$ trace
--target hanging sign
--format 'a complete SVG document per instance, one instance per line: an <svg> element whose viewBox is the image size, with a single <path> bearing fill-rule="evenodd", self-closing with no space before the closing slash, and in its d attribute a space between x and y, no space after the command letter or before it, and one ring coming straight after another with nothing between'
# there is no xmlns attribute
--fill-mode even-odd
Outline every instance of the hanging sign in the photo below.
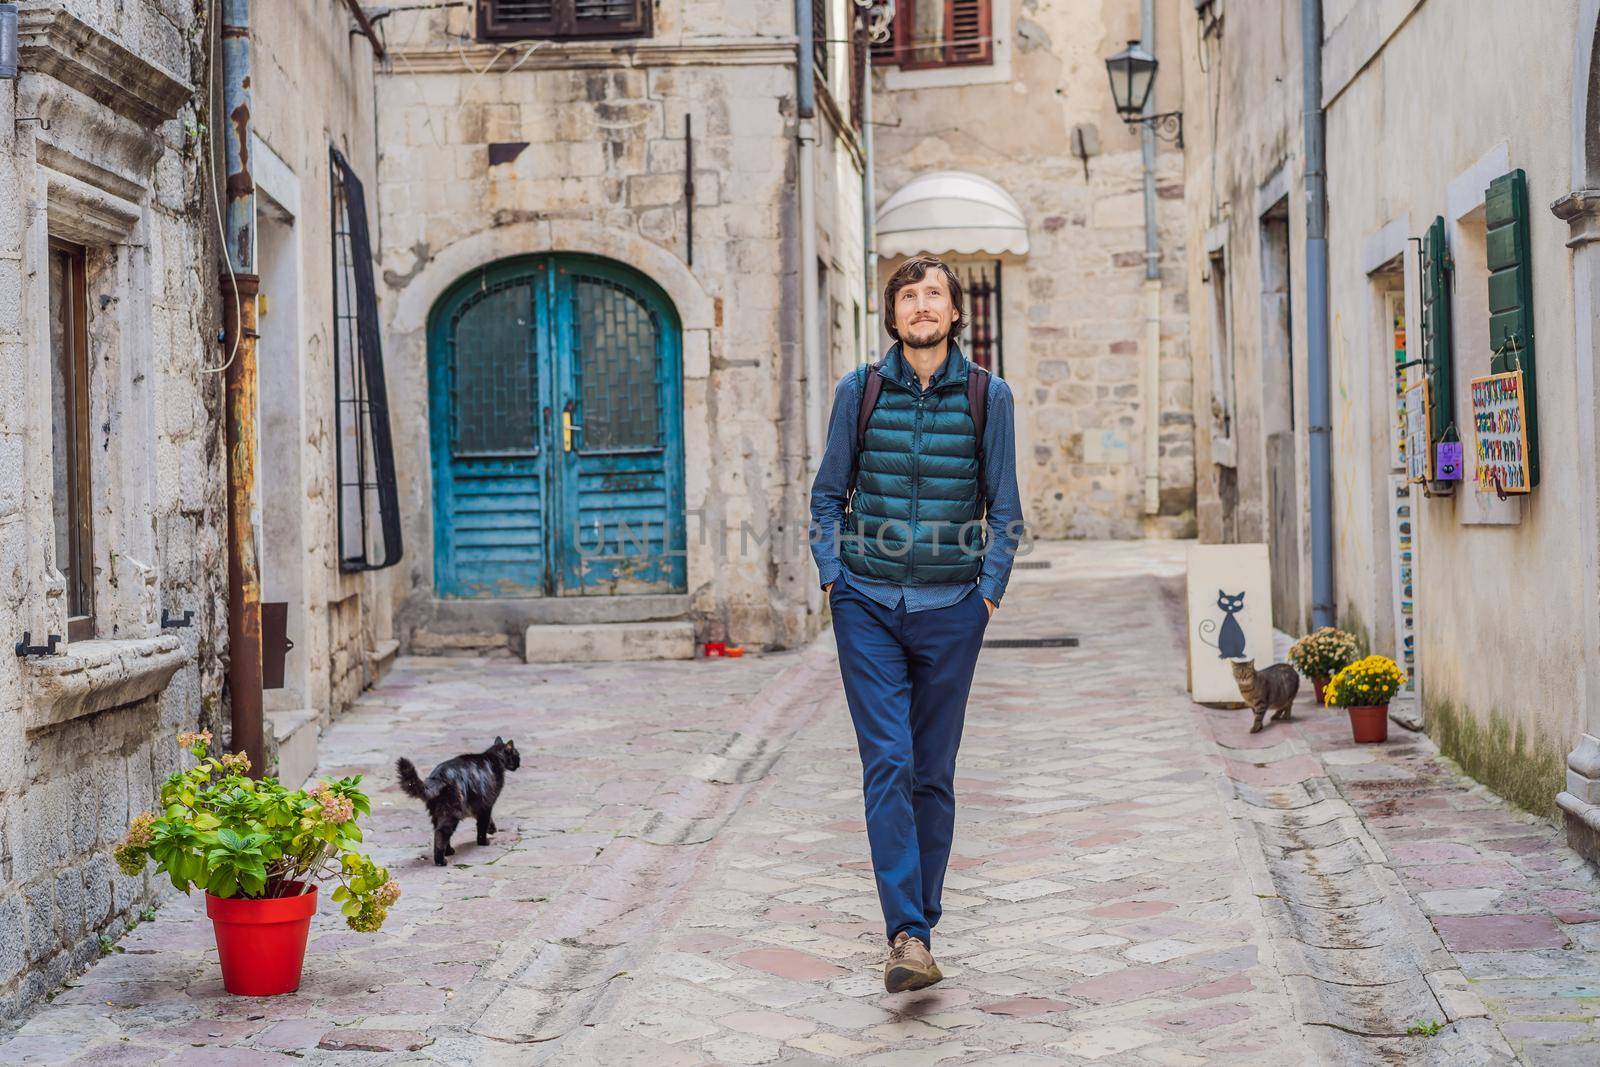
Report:
<svg viewBox="0 0 1600 1067"><path fill-rule="evenodd" d="M1432 450L1429 437L1430 419L1428 381L1424 377L1405 391L1404 410L1405 440L1404 450L1408 482L1419 483L1429 480L1432 476L1431 466Z"/></svg>
<svg viewBox="0 0 1600 1067"><path fill-rule="evenodd" d="M1464 477L1464 447L1461 441L1439 442L1435 447L1434 480L1439 481L1461 481Z"/></svg>
<svg viewBox="0 0 1600 1067"><path fill-rule="evenodd" d="M1497 492L1501 494L1528 493L1531 489L1527 468L1528 444L1523 371L1518 370L1471 379L1470 390L1475 435L1476 487L1479 492Z"/></svg>

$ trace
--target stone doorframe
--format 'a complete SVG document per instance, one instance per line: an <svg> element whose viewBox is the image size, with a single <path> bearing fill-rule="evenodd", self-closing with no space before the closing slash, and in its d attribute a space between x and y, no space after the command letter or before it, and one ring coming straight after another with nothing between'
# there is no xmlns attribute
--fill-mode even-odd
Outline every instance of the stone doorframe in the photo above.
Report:
<svg viewBox="0 0 1600 1067"><path fill-rule="evenodd" d="M1583 559L1584 653L1582 668L1583 731L1569 755L1565 789L1556 799L1564 814L1570 844L1592 861L1600 859L1600 390L1595 361L1600 348L1600 63L1596 60L1600 38L1600 0L1581 0L1574 53L1572 123L1572 191L1550 207L1570 228L1568 247L1572 249L1574 328L1578 396L1579 540L1587 549Z"/></svg>

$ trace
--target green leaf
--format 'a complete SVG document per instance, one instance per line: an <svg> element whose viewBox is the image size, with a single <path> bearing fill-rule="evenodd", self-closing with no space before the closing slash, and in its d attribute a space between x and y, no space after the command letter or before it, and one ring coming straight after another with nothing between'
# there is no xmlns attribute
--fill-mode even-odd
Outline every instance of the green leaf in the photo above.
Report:
<svg viewBox="0 0 1600 1067"><path fill-rule="evenodd" d="M335 888L331 896L335 902L340 902L349 898L350 894L348 889L342 885Z"/></svg>
<svg viewBox="0 0 1600 1067"><path fill-rule="evenodd" d="M341 908L342 913L347 917L353 917L359 913L361 909L361 905L359 901L351 900L345 902Z"/></svg>

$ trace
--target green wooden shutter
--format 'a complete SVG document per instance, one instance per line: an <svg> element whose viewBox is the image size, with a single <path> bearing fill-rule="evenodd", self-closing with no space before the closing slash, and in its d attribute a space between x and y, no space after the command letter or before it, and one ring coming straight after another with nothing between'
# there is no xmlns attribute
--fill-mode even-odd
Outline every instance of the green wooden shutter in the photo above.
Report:
<svg viewBox="0 0 1600 1067"><path fill-rule="evenodd" d="M1535 363L1528 197L1525 173L1519 168L1492 181L1486 191L1485 206L1489 307L1489 343L1492 354L1491 373L1504 373L1522 369L1528 443L1527 463L1529 486L1538 486L1540 473L1536 407Z"/></svg>
<svg viewBox="0 0 1600 1067"><path fill-rule="evenodd" d="M1431 409L1430 441L1455 440L1453 412L1453 390L1451 348L1450 276L1453 270L1446 245L1444 219L1437 216L1428 230L1423 243L1422 262L1422 315L1424 368L1429 384L1429 401Z"/></svg>

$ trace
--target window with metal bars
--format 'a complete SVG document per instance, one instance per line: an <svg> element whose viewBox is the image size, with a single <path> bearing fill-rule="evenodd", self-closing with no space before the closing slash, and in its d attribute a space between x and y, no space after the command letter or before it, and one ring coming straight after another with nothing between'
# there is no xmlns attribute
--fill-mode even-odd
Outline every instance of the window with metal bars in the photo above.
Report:
<svg viewBox="0 0 1600 1067"><path fill-rule="evenodd" d="M626 37L648 37L652 31L652 3L648 0L478 0L478 33L482 39L584 39Z"/></svg>
<svg viewBox="0 0 1600 1067"><path fill-rule="evenodd" d="M403 555L393 450L379 330L372 257L363 186L338 149L330 148L332 247L333 342L338 545L340 570L350 573L393 566Z"/></svg>
<svg viewBox="0 0 1600 1067"><path fill-rule="evenodd" d="M828 40L827 25L827 13L828 3L824 0L814 0L811 6L812 18L813 52L816 69L825 82L828 78L830 70L829 57L831 51Z"/></svg>
<svg viewBox="0 0 1600 1067"><path fill-rule="evenodd" d="M850 111L852 124L859 130L863 124L863 102L866 85L868 49L868 30L864 19L858 15L852 22L852 31L850 37Z"/></svg>
<svg viewBox="0 0 1600 1067"><path fill-rule="evenodd" d="M874 63L910 70L955 66L986 65L993 62L993 17L991 0L898 0L888 41L874 43L871 50Z"/></svg>
<svg viewBox="0 0 1600 1067"><path fill-rule="evenodd" d="M993 260L973 263L953 262L952 266L961 282L968 323L961 340L964 351L973 362L999 376L1004 377L1001 326L1002 316L1001 261Z"/></svg>

